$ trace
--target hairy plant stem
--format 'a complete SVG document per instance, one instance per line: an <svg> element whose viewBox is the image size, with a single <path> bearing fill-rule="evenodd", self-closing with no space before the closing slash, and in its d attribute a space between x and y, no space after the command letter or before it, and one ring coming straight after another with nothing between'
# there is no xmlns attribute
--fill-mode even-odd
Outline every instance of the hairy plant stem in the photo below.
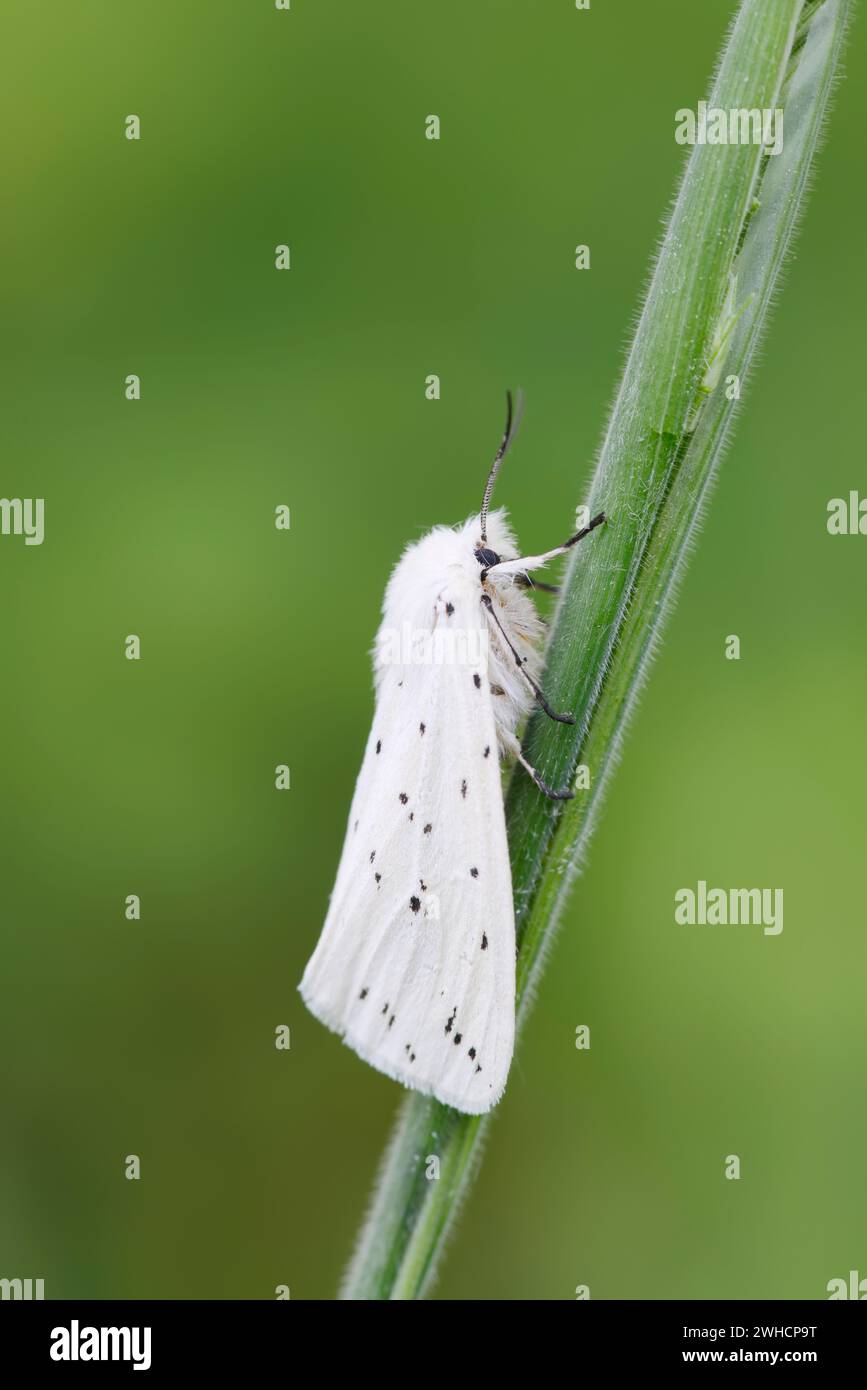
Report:
<svg viewBox="0 0 867 1390"><path fill-rule="evenodd" d="M589 769L590 787L565 804L546 801L520 769L509 785L507 812L518 940L517 1010L523 1024L572 879L578 866L706 499L792 237L840 57L851 0L743 0L724 49L709 102L713 108L784 109L784 150L770 157L757 144L695 145L691 151L657 261L598 459L589 499L591 512L605 508L609 523L584 550L574 551L558 606L547 656L545 686L558 707L576 710L578 724L570 731L535 716L527 732L528 756L554 786L570 781L579 765ZM466 1116L413 1093L403 1106L341 1294L346 1299L414 1299L427 1290L449 1229L476 1170L490 1119ZM431 1178L433 1157L438 1160L439 1178Z"/></svg>

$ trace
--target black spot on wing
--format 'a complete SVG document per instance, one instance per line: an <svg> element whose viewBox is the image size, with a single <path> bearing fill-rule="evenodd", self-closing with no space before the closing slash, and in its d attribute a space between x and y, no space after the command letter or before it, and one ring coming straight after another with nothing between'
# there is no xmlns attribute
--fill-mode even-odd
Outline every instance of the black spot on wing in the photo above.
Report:
<svg viewBox="0 0 867 1390"><path fill-rule="evenodd" d="M399 799L401 803L405 805L408 801L408 795L404 792L399 793Z"/></svg>
<svg viewBox="0 0 867 1390"><path fill-rule="evenodd" d="M473 677L474 684L477 689L481 689L481 678L479 674L475 673Z"/></svg>
<svg viewBox="0 0 867 1390"><path fill-rule="evenodd" d="M486 950L488 946L488 938L484 932L482 936L481 947L482 950Z"/></svg>
<svg viewBox="0 0 867 1390"><path fill-rule="evenodd" d="M477 867L472 867L470 870L470 875L474 878L478 878L478 874L479 872Z"/></svg>
<svg viewBox="0 0 867 1390"><path fill-rule="evenodd" d="M450 1034L456 1015L457 1007L455 1006L450 1017L448 1019L445 1025L445 1034Z"/></svg>
<svg viewBox="0 0 867 1390"><path fill-rule="evenodd" d="M451 602L447 602L445 608L446 616L452 616L454 612L454 606Z"/></svg>
<svg viewBox="0 0 867 1390"><path fill-rule="evenodd" d="M423 834L427 834L431 833L433 827L431 823L426 823L423 829Z"/></svg>
<svg viewBox="0 0 867 1390"><path fill-rule="evenodd" d="M416 896L412 896L410 899L410 908L414 914L419 912L421 905L420 899Z"/></svg>
<svg viewBox="0 0 867 1390"><path fill-rule="evenodd" d="M377 740L375 751L377 755L381 752L381 740Z"/></svg>
<svg viewBox="0 0 867 1390"><path fill-rule="evenodd" d="M466 780L462 780L461 787L461 795L465 800L467 793L467 784Z"/></svg>
<svg viewBox="0 0 867 1390"><path fill-rule="evenodd" d="M426 726L424 722L420 722L419 729L421 735L423 736L426 730Z"/></svg>
<svg viewBox="0 0 867 1390"><path fill-rule="evenodd" d="M363 1000L368 996L368 990L365 986L361 991L359 995L359 999Z"/></svg>

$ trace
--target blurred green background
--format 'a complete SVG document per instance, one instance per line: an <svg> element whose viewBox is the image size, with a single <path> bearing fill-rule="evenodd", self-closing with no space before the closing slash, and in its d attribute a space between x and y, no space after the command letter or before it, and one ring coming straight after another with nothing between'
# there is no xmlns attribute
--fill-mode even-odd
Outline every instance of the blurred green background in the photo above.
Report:
<svg viewBox="0 0 867 1390"><path fill-rule="evenodd" d="M44 1277L47 1297L271 1298L281 1282L298 1298L333 1297L401 1093L306 1014L295 988L323 920L372 707L369 654L387 574L407 539L477 508L510 384L525 387L528 414L500 492L530 550L561 540L583 493L680 162L673 112L702 98L733 7L727 0L593 3L372 4L210 0L50 5L14 0L4 16L4 495L46 498L45 545L0 537L3 655L0 1276ZM594 1298L824 1297L827 1280L867 1266L865 1148L865 539L826 534L826 501L864 484L863 411L865 59L857 26L804 227L732 447L491 1135L484 1165L443 1268L438 1298L567 1299L585 1282ZM785 931L675 926L673 892L697 882L785 888ZM572 268L576 243L591 244L591 271ZM274 270L274 246L291 245L292 271ZM274 790L274 766L291 765L291 792ZM591 1051L574 1050L576 1024L592 1027ZM126 374L141 375L142 400L124 399ZM727 634L741 636L741 662L723 659ZM123 659L128 633L141 636L141 662ZM423 139L429 112L443 121L439 144ZM728 1153L741 1156L742 1181L723 1178ZM426 374L442 377L442 400L425 400ZM141 922L123 917L128 893L141 895ZM291 1026L291 1051L274 1050L276 1025ZM142 1181L124 1179L129 1153L141 1155ZM272 524L279 503L292 507L290 533ZM143 122L138 144L123 138L128 113Z"/></svg>

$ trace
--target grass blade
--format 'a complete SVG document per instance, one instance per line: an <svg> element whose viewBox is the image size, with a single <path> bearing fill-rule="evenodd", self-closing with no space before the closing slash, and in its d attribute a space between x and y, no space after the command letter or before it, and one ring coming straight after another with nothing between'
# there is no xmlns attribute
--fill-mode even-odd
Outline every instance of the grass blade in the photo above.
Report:
<svg viewBox="0 0 867 1390"><path fill-rule="evenodd" d="M514 776L506 799L518 935L518 1016L523 1021L570 884L580 860L701 514L737 406L728 380L736 376L743 391L799 215L840 58L850 0L744 0L729 34L709 101L711 108L784 109L784 151L770 158L755 144L697 145L692 149L665 234L599 456L589 501L592 511L604 508L611 520L591 545L573 552L549 646L545 684L556 704L575 710L579 720L570 735L534 718L526 735L529 754L555 786L571 781L579 763L590 769L590 788L563 805L546 802L523 774ZM423 1096L410 1095L404 1103L341 1296L350 1299L409 1299L422 1297L478 1162L490 1119L464 1116ZM427 1179L428 1158L439 1157L440 1180Z"/></svg>

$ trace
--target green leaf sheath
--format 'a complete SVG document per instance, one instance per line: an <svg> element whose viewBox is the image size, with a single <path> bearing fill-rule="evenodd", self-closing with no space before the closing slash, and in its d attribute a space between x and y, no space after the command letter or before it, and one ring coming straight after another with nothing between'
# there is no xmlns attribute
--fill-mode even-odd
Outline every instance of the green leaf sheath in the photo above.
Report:
<svg viewBox="0 0 867 1390"><path fill-rule="evenodd" d="M564 804L545 799L520 767L513 774L506 799L518 939L517 1008L523 1022L573 876L580 860L701 515L737 404L724 390L733 375L745 393L757 345L798 218L839 62L851 0L743 0L722 55L709 107L784 110L784 150L769 158L756 144L696 145L690 151L603 441L588 501L592 511L605 510L609 522L573 552L553 624L544 684L555 707L574 710L576 726L555 725L538 713L531 719L525 742L528 757L554 787L572 782L578 764L589 767L591 786ZM491 1117L467 1117L427 1098L411 1093L404 1102L340 1296L350 1299L414 1299L423 1295L476 1168ZM727 334L721 373L710 390L705 376L731 289L737 318ZM429 1177L432 1157L439 1160L439 1179Z"/></svg>

